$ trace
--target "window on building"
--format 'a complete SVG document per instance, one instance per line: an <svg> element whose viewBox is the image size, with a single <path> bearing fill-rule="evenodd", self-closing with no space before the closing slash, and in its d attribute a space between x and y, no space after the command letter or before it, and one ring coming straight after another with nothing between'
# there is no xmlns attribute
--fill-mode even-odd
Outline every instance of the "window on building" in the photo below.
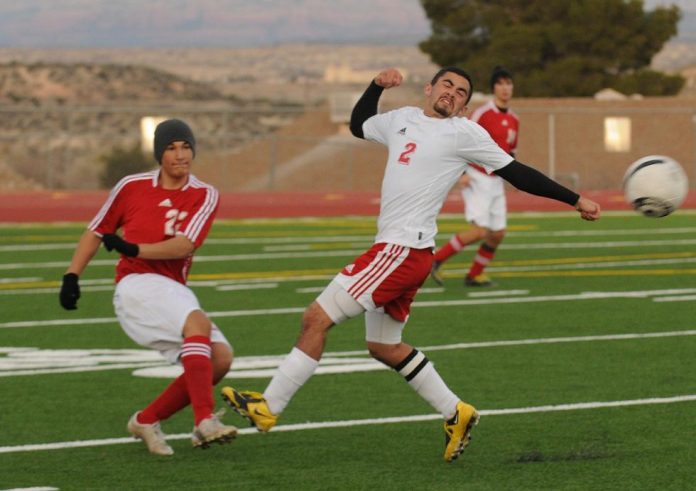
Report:
<svg viewBox="0 0 696 491"><path fill-rule="evenodd" d="M631 119L627 117L606 117L604 120L604 140L605 150L609 152L626 152L630 151L631 145Z"/></svg>

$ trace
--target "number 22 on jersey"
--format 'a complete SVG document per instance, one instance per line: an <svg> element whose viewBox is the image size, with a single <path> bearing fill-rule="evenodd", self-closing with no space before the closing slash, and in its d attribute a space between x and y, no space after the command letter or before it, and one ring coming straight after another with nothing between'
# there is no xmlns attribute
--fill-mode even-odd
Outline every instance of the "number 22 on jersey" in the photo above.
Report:
<svg viewBox="0 0 696 491"><path fill-rule="evenodd" d="M166 220L165 225L165 229L164 231L166 236L173 236L175 235L179 225L186 217L189 214L185 211L180 211L176 209L168 209L165 215Z"/></svg>
<svg viewBox="0 0 696 491"><path fill-rule="evenodd" d="M405 151L402 152L398 158L398 162L405 165L410 165L410 155L415 151L417 147L416 143L410 142L405 145Z"/></svg>

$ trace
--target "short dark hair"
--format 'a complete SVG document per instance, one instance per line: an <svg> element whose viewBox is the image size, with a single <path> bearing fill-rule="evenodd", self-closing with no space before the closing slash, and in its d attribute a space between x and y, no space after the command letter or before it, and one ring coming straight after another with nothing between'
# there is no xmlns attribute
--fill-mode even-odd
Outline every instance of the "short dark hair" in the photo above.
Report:
<svg viewBox="0 0 696 491"><path fill-rule="evenodd" d="M435 74L430 83L431 85L435 85L440 78L445 74L450 72L458 75L464 78L468 81L470 86L469 93L467 99L465 103L469 102L472 96L473 92L473 83L471 78L469 74L465 71L460 68L453 66L448 66L442 68Z"/></svg>
<svg viewBox="0 0 696 491"><path fill-rule="evenodd" d="M492 91L497 82L501 79L508 79L512 81L513 77L511 72L502 66L499 65L494 67L491 77L490 82L490 87Z"/></svg>

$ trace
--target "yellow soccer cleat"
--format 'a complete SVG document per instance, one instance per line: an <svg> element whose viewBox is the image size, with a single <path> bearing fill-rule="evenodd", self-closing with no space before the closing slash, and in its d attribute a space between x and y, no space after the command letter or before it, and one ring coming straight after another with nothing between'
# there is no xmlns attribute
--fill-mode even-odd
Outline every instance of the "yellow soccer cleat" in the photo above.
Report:
<svg viewBox="0 0 696 491"><path fill-rule="evenodd" d="M444 457L445 461L450 462L454 461L464 450L471 440L471 429L478 423L480 416L474 407L461 401L458 401L455 415L444 423L445 439L446 446L445 447Z"/></svg>
<svg viewBox="0 0 696 491"><path fill-rule="evenodd" d="M262 394L258 392L248 391L238 391L231 387L225 387L221 390L223 399L232 407L232 409L245 418L261 432L267 432L276 424L278 416L271 413L266 401Z"/></svg>

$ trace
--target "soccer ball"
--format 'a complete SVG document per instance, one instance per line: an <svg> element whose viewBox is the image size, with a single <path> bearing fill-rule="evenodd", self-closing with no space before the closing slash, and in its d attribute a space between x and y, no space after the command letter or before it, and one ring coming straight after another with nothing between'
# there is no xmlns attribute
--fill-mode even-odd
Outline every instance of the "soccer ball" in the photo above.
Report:
<svg viewBox="0 0 696 491"><path fill-rule="evenodd" d="M686 173L676 161L666 156L652 155L641 158L631 164L624 175L623 184L625 199L635 210L648 217L664 217L676 210L683 203L688 191L688 179Z"/></svg>

